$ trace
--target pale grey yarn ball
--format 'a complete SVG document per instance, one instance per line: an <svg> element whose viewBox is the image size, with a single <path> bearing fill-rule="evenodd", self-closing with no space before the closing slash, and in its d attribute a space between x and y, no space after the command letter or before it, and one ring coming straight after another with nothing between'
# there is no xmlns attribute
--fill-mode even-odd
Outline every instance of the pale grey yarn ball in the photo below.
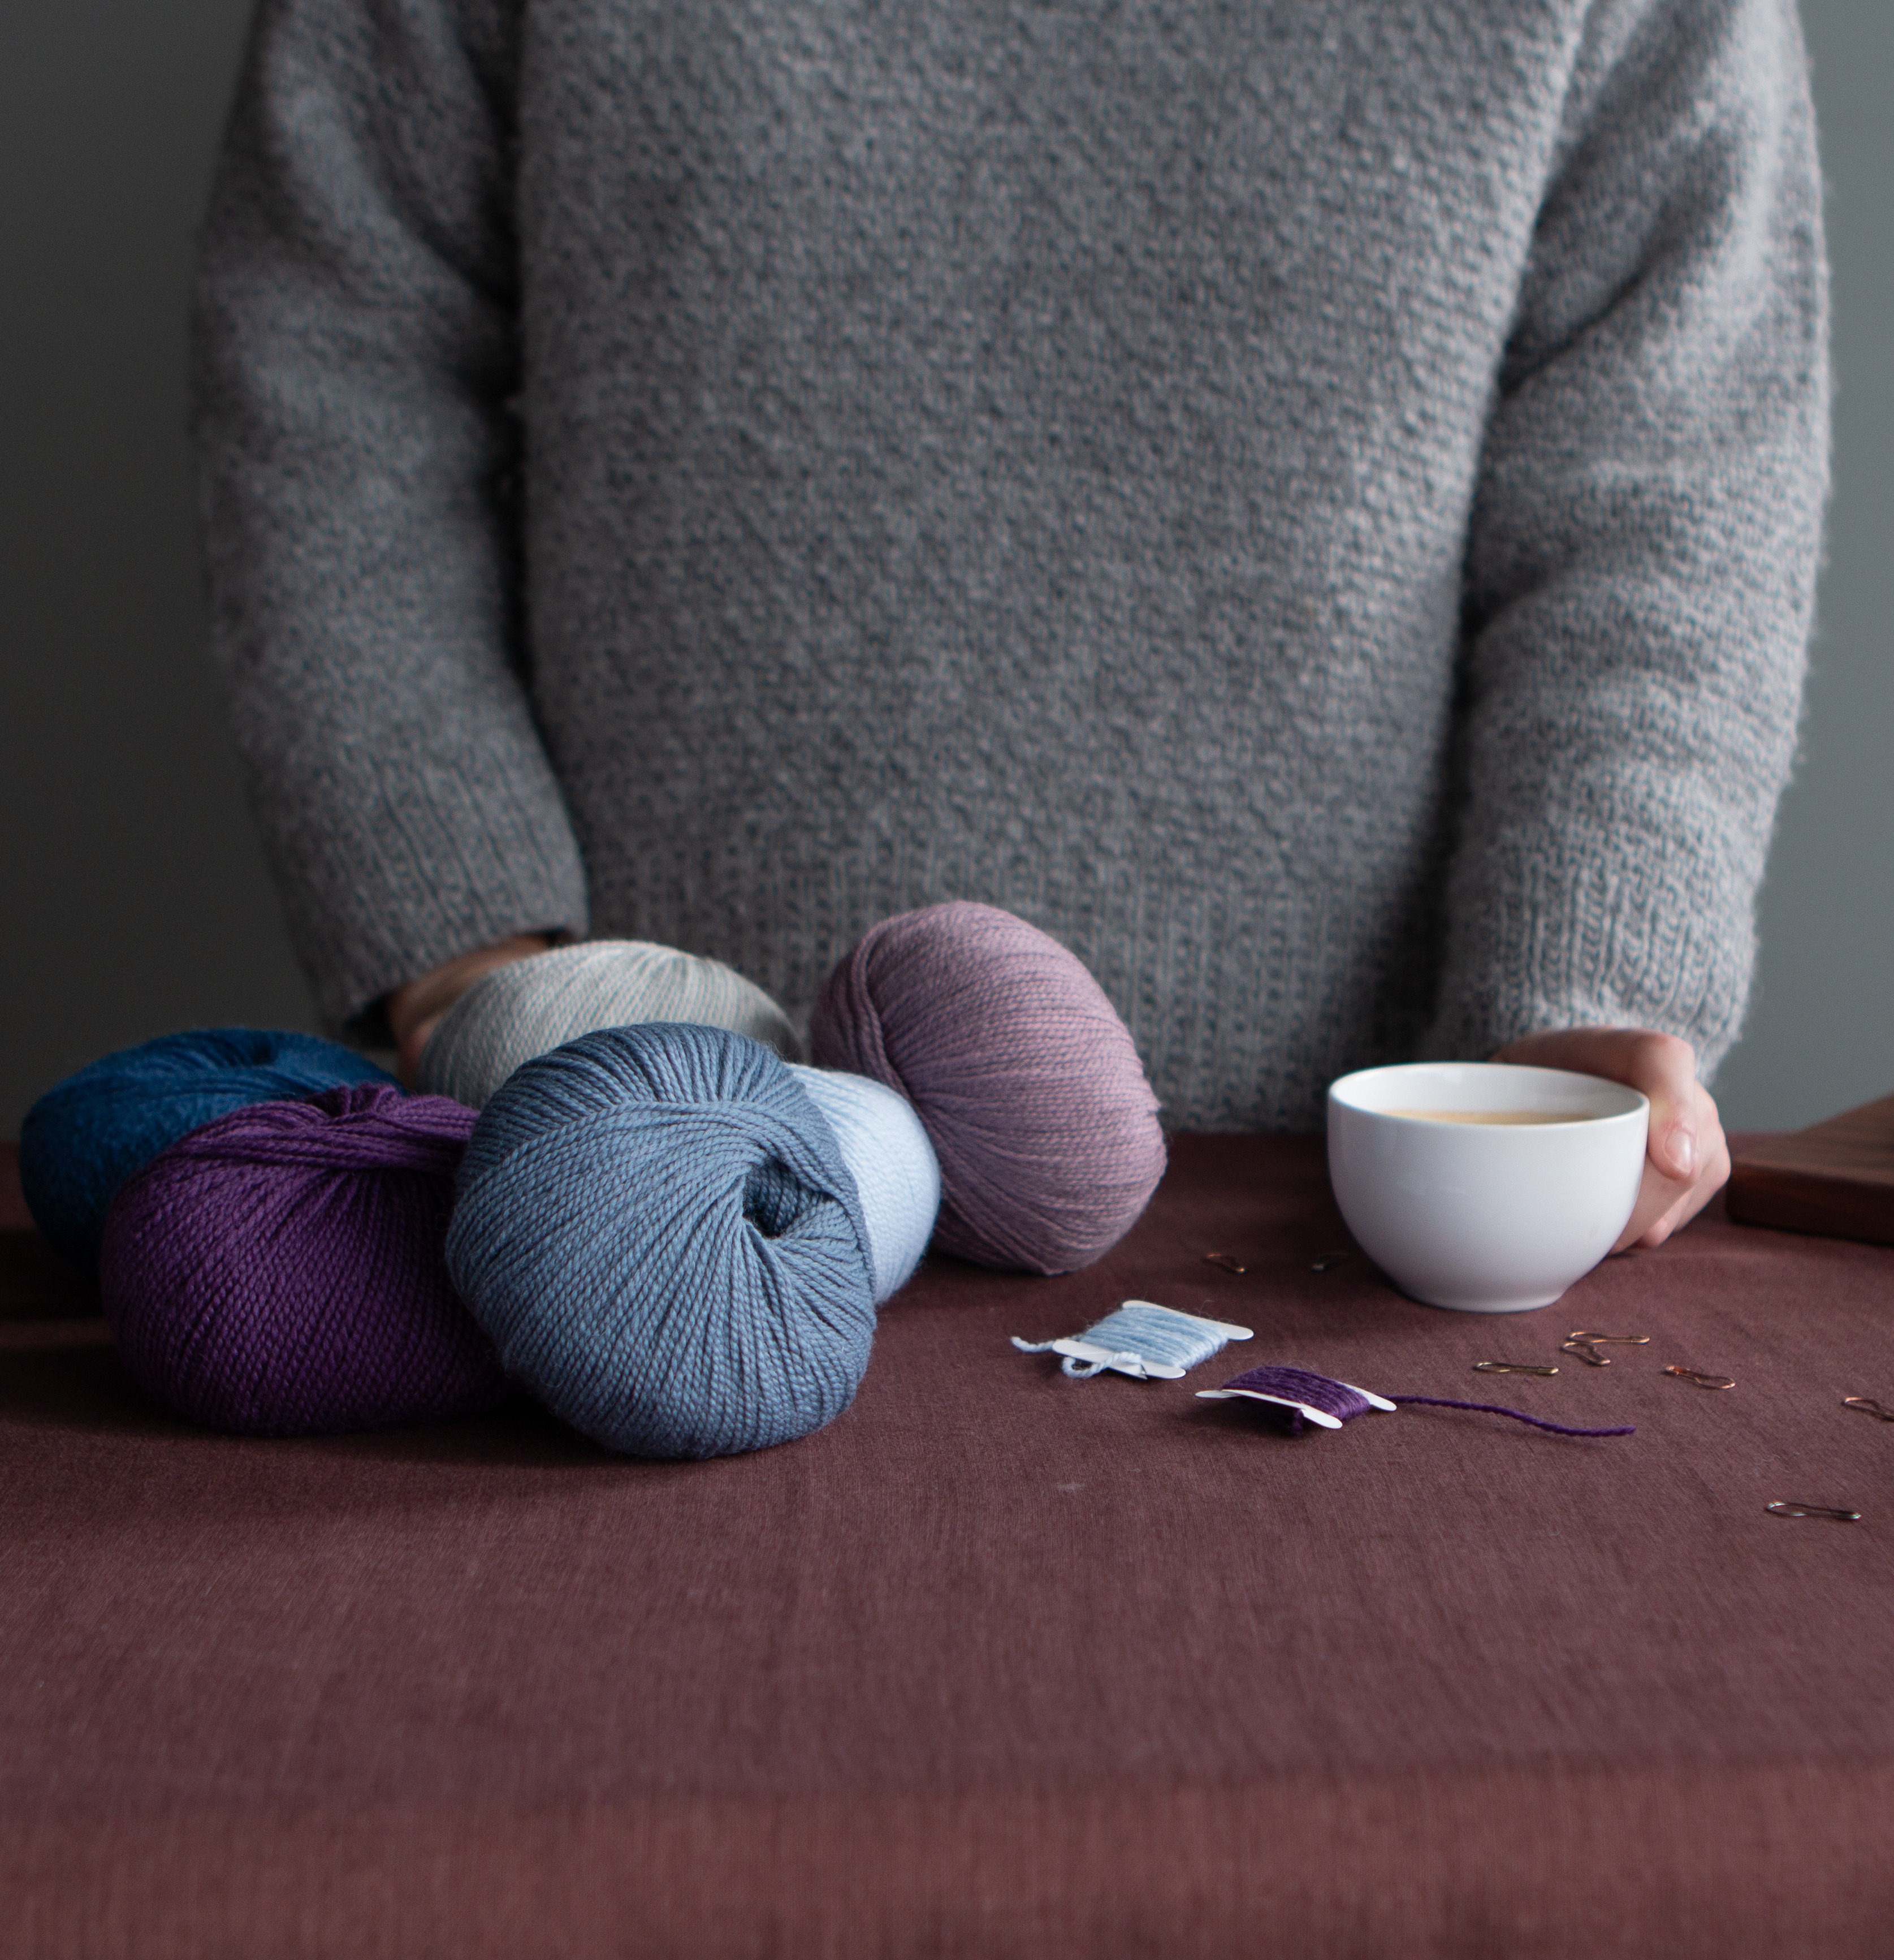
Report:
<svg viewBox="0 0 1894 1960"><path fill-rule="evenodd" d="M656 943L602 940L560 948L495 969L466 993L442 1018L424 1047L415 1087L480 1109L520 1065L582 1035L605 1028L653 1022L686 1023L726 1029L762 1042L792 1062L800 1059L801 1044L782 1010L767 994L727 966Z"/></svg>

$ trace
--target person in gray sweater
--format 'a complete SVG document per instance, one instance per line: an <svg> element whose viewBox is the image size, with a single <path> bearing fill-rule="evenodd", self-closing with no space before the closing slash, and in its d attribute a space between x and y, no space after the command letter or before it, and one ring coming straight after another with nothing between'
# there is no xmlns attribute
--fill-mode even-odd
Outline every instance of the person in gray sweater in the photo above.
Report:
<svg viewBox="0 0 1894 1960"><path fill-rule="evenodd" d="M1789 0L262 0L202 237L194 383L215 639L254 804L321 1010L336 1025L386 1013L410 1060L434 1017L485 966L567 937L635 936L723 959L803 1013L830 964L877 918L952 896L1010 907L1075 950L1124 1016L1174 1128L1311 1126L1333 1075L1384 1060L1506 1053L1632 1080L1655 1101L1647 1190L1625 1239L1657 1243L1721 1182L1727 1159L1705 1077L1738 1031L1753 966L1754 902L1794 740L1828 466L1825 266L1806 56Z"/></svg>

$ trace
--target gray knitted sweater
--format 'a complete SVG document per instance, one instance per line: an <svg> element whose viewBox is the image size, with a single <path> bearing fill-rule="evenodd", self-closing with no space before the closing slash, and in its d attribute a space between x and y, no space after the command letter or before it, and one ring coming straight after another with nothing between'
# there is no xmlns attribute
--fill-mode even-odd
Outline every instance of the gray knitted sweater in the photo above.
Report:
<svg viewBox="0 0 1894 1960"><path fill-rule="evenodd" d="M256 806L319 1001L337 1022L461 950L529 928L651 938L724 959L802 1012L833 959L878 916L955 896L1009 906L1075 949L1124 1013L1174 1125L1308 1125L1336 1072L1421 1052L1473 1055L1537 1026L1629 1021L1683 1033L1714 1064L1743 1011L1758 880L1793 746L1826 471L1826 294L1805 59L1791 0L263 0L203 240L195 383L215 629Z"/></svg>

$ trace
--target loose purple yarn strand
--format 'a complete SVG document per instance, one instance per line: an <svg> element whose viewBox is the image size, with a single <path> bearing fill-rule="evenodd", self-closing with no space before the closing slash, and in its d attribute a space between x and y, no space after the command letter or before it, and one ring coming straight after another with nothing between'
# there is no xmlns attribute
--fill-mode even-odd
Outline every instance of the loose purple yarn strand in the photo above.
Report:
<svg viewBox="0 0 1894 1960"><path fill-rule="evenodd" d="M1635 1433L1635 1425L1603 1427L1577 1427L1559 1424L1504 1406L1416 1395L1389 1395L1387 1398L1400 1405L1419 1404L1499 1414L1556 1434L1578 1437L1602 1437Z"/></svg>

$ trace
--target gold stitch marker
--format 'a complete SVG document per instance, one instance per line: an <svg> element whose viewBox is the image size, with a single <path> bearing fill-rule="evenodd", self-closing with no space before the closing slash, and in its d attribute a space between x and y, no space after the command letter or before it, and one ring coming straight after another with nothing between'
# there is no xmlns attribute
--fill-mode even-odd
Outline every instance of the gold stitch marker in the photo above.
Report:
<svg viewBox="0 0 1894 1960"><path fill-rule="evenodd" d="M1482 1360L1472 1364L1474 1371L1499 1374L1521 1373L1543 1376L1554 1376L1559 1372L1557 1366L1519 1363Z"/></svg>
<svg viewBox="0 0 1894 1960"><path fill-rule="evenodd" d="M1572 1354L1593 1367L1604 1367L1611 1365L1610 1357L1599 1353L1588 1336L1577 1335L1561 1344L1561 1351Z"/></svg>
<svg viewBox="0 0 1894 1960"><path fill-rule="evenodd" d="M1728 1389L1736 1386L1734 1378L1708 1373L1676 1364L1666 1365L1663 1372L1705 1389Z"/></svg>
<svg viewBox="0 0 1894 1960"><path fill-rule="evenodd" d="M1613 1336L1575 1329L1568 1338L1572 1341L1597 1344L1650 1344L1651 1336Z"/></svg>
<svg viewBox="0 0 1894 1960"><path fill-rule="evenodd" d="M1206 1262L1233 1274L1241 1275L1247 1272L1247 1266L1234 1255L1227 1253L1212 1252L1204 1255Z"/></svg>
<svg viewBox="0 0 1894 1960"><path fill-rule="evenodd" d="M1858 1510L1803 1503L1789 1501L1775 1501L1766 1504L1765 1508L1770 1514L1782 1517L1819 1519L1843 1522L1860 1521L1863 1515Z"/></svg>
<svg viewBox="0 0 1894 1960"><path fill-rule="evenodd" d="M1894 1411L1869 1398L1861 1396L1852 1396L1843 1398L1842 1406L1870 1414L1882 1421L1894 1423Z"/></svg>
<svg viewBox="0 0 1894 1960"><path fill-rule="evenodd" d="M1310 1269L1314 1273L1323 1273L1345 1262L1349 1255L1344 1252L1330 1252L1320 1255L1311 1265Z"/></svg>

